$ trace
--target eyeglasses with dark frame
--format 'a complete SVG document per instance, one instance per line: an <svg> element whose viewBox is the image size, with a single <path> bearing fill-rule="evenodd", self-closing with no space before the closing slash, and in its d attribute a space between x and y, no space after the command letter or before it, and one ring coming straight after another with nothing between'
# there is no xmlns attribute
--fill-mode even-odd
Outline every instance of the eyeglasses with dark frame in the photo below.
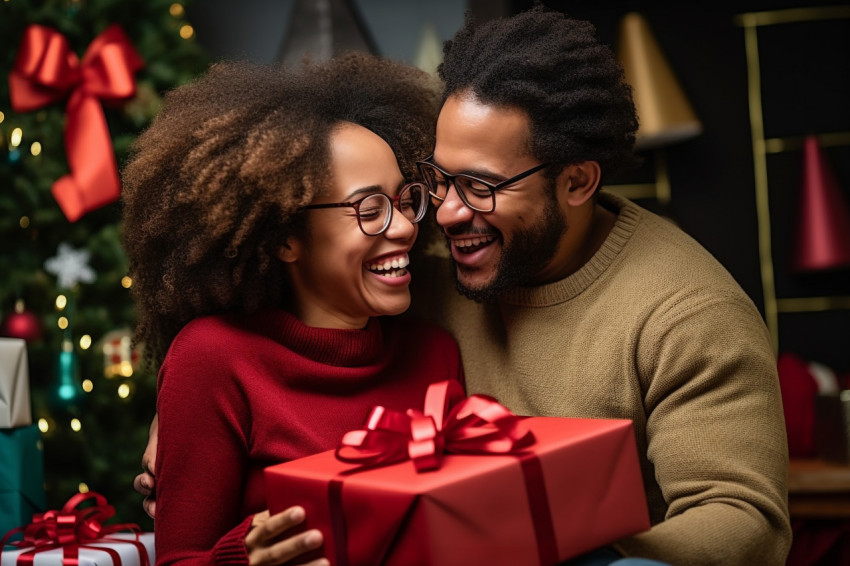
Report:
<svg viewBox="0 0 850 566"><path fill-rule="evenodd" d="M397 208L406 219L412 223L417 223L425 216L428 206L428 194L427 187L422 183L415 182L405 185L394 198L383 193L377 192L352 202L313 204L300 207L299 210L322 209L345 207L354 208L359 227L366 236L377 236L385 232L389 227L392 221L393 209Z"/></svg>
<svg viewBox="0 0 850 566"><path fill-rule="evenodd" d="M450 174L431 162L433 155L423 161L417 162L418 167L436 208L447 198L449 184L453 185L464 204L471 209L483 213L489 213L495 211L495 192L519 181L541 170L550 164L543 163L501 182L494 184L467 174Z"/></svg>

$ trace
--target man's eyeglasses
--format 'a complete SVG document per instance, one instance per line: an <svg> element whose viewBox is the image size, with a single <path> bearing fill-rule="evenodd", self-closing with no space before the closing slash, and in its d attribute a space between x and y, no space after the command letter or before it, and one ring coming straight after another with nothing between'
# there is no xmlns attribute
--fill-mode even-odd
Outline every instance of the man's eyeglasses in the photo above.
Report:
<svg viewBox="0 0 850 566"><path fill-rule="evenodd" d="M493 184L473 176L463 174L451 175L429 161L434 157L432 156L425 161L416 162L435 206L439 206L447 196L449 184L453 185L464 204L473 210L485 213L493 212L495 208L495 191L501 189L519 181L546 167L548 163L541 164L497 184Z"/></svg>
<svg viewBox="0 0 850 566"><path fill-rule="evenodd" d="M386 231L391 224L394 205L409 222L418 223L426 215L428 204L428 191L423 183L410 183L402 188L397 196L391 197L383 193L373 193L353 202L314 204L300 207L301 210L346 207L354 207L359 226L363 233L369 236L377 236Z"/></svg>

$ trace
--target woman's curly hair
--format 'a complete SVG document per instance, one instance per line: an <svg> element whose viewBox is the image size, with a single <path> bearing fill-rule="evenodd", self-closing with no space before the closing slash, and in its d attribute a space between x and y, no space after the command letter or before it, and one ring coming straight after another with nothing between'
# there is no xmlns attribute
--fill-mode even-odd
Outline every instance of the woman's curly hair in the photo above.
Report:
<svg viewBox="0 0 850 566"><path fill-rule="evenodd" d="M360 53L352 53L324 63L305 63L299 70L237 62L214 64L202 78L167 93L161 110L149 128L138 137L123 172L123 241L130 260L131 289L138 313L135 341L145 343L146 361L159 364L176 333L193 318L209 314L283 306L287 298L288 280L276 253L288 237L305 234L306 216L298 210L330 187L329 135L340 122L351 122L366 127L384 139L393 150L405 179L416 177L415 161L425 158L433 148L439 85L435 78L412 67Z"/></svg>
<svg viewBox="0 0 850 566"><path fill-rule="evenodd" d="M604 179L639 163L632 150L638 124L630 88L612 51L598 40L593 25L539 5L529 10L508 18L491 20L478 26L468 14L463 27L444 47L444 60L437 70L445 83L444 100L453 94L469 92L485 104L520 108L528 114L531 126L530 152L541 161L564 165L590 160L599 162Z"/></svg>

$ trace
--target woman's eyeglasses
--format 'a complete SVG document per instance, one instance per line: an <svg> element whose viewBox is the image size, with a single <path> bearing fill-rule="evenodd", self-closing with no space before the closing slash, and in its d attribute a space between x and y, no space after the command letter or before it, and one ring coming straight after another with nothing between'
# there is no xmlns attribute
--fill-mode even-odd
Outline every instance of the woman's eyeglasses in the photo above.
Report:
<svg viewBox="0 0 850 566"><path fill-rule="evenodd" d="M354 208L360 230L368 236L378 236L387 230L392 221L393 209L397 208L406 219L412 223L417 223L425 216L428 206L428 191L425 185L421 183L410 183L402 188L397 196L391 197L383 193L374 193L352 202L314 204L301 207L300 210L346 207Z"/></svg>

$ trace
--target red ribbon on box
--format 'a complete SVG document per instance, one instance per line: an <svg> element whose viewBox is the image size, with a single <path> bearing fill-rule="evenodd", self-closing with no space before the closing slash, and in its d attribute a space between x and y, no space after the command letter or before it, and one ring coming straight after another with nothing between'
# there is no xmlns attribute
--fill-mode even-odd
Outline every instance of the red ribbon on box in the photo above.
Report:
<svg viewBox="0 0 850 566"><path fill-rule="evenodd" d="M62 566L79 566L79 548L95 548L108 553L112 559L113 566L122 566L120 555L115 549L99 546L93 547L88 543L116 542L133 544L137 548L140 558L140 566L151 566L146 548L137 538L142 529L136 524L120 524L105 526L101 523L115 515L114 506L108 505L105 497L95 492L84 493L79 493L69 499L60 510L51 510L34 515L32 522L28 525L10 530L0 541L0 553L11 537L23 531L24 540L8 542L10 546L30 549L18 555L17 566L32 566L36 554L59 548L63 549ZM120 531L129 531L136 534L136 540L121 538L112 538L105 536ZM79 508L80 505L89 500L94 500L94 506Z"/></svg>
<svg viewBox="0 0 850 566"><path fill-rule="evenodd" d="M423 411L409 409L404 413L374 406L363 429L346 433L336 451L337 459L350 463L360 463L361 467L349 473L397 463L411 459L418 473L439 469L444 453L484 455L513 455L519 458L535 529L540 564L555 564L559 558L541 463L536 456L523 450L535 441L533 433L523 425L523 417L515 415L493 398L485 395L473 395L465 399L460 384L453 381L444 381L430 385L427 391ZM337 547L337 563L341 566L348 566L347 532L342 504L342 478L330 481L328 488L332 511L334 538L341 543Z"/></svg>
<svg viewBox="0 0 850 566"><path fill-rule="evenodd" d="M461 386L455 381L444 381L430 385L425 396L424 411L409 409L404 413L376 406L372 409L364 429L346 432L336 452L337 459L350 463L359 463L366 467L388 465L411 459L419 472L438 469L443 453L470 454L517 454L534 441L533 435L522 423L522 418L515 415L491 397L480 395L464 398Z"/></svg>
<svg viewBox="0 0 850 566"><path fill-rule="evenodd" d="M26 29L9 78L10 96L13 109L17 112L31 111L61 100L69 95L64 141L71 173L54 182L52 192L65 216L73 223L86 213L117 200L120 194L120 182L111 138L100 101L120 101L134 96L136 88L133 74L145 64L119 26L113 24L95 38L84 54L82 62L70 48L67 39L57 31L34 23Z"/></svg>

